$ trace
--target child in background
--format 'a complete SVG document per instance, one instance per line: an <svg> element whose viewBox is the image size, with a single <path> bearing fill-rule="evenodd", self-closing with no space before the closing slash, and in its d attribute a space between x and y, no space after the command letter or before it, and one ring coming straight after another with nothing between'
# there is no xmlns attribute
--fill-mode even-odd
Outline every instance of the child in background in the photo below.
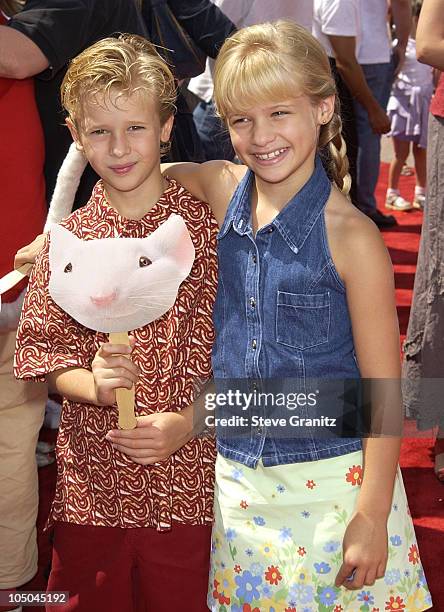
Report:
<svg viewBox="0 0 444 612"><path fill-rule="evenodd" d="M415 36L422 3L416 2L413 9L412 29L407 46L404 63L393 85L387 108L388 114L391 120L391 133L394 150L394 157L390 165L388 187L386 195L386 207L393 210L406 211L414 208L423 209L426 193L426 153L428 116L430 103L433 92L433 69L429 66L419 62L416 58L416 47ZM413 203L406 200L401 196L398 188L400 175L410 151L410 143L412 143L416 177L416 183Z"/></svg>
<svg viewBox="0 0 444 612"><path fill-rule="evenodd" d="M57 448L58 476L50 522L54 525L54 548L48 591L70 591L69 604L51 607L51 611L75 612L133 612L136 605L158 612L186 609L205 612L212 516L214 445L211 439L193 439L193 405L196 379L210 376L213 329L211 315L216 289L216 222L208 206L192 196L176 182L160 175L160 146L168 141L173 121L175 86L171 72L148 40L123 34L119 39L103 39L73 59L62 86L62 101L68 113L67 123L77 145L100 177L88 204L64 220L61 225L83 240L121 236L142 238L154 232L173 213L180 214L186 223L197 253L190 276L182 283L174 306L161 318L132 332L134 339L130 361L128 347L108 344L106 335L89 330L72 319L53 302L49 294L48 239L34 266L18 332L15 371L18 378L48 381L51 389L64 398ZM117 427L116 389L136 384L136 413L139 425L144 423L145 449L134 463L114 448L107 433Z"/></svg>
<svg viewBox="0 0 444 612"><path fill-rule="evenodd" d="M291 22L256 25L239 31L224 43L215 65L215 101L220 116L227 122L234 150L246 166L222 162L178 166L168 170L198 197L211 204L221 226L218 238L219 281L214 314L216 340L213 352L213 370L217 384L241 379L250 390L273 383L274 390L289 383L313 393L313 381L326 382L382 378L384 393L393 383L399 388L400 367L398 322L395 307L393 273L389 256L376 226L350 203L347 194L350 186L335 87L326 53L307 31ZM225 428L218 430L212 560L208 604L211 610L311 611L426 610L432 606L421 564L398 464L399 437L333 437L309 428L297 435L257 420L239 436ZM401 419L400 398L397 402L372 406L375 417ZM258 405L249 413L258 418L271 416L270 409ZM310 409L302 406L297 414L311 417ZM238 405L236 415L245 414Z"/></svg>

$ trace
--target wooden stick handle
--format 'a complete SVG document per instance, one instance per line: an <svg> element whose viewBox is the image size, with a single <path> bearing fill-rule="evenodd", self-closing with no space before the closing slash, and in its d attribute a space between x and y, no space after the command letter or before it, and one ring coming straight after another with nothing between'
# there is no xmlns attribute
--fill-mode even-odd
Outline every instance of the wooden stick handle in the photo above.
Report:
<svg viewBox="0 0 444 612"><path fill-rule="evenodd" d="M121 429L132 429L136 427L137 423L134 412L135 398L135 385L131 389L121 388L116 389L116 396L118 408L118 424ZM109 341L113 344L125 344L129 346L129 337L127 332L113 332L109 334Z"/></svg>

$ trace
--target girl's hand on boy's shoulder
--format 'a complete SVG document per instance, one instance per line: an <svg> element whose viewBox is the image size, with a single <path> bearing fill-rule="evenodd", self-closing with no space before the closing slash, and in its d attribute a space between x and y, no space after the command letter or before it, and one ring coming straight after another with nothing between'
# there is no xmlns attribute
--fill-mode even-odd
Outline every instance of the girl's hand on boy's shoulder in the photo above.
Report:
<svg viewBox="0 0 444 612"><path fill-rule="evenodd" d="M137 427L132 430L112 430L106 435L106 439L112 443L114 449L123 453L135 462L141 465L150 465L165 460L190 440L193 434L192 412L186 410L179 412L161 412L137 418Z"/></svg>
<svg viewBox="0 0 444 612"><path fill-rule="evenodd" d="M15 256L14 263L14 268L16 269L20 268L23 264L29 263L34 264L37 256L43 248L47 235L48 234L44 233L39 235L30 243L20 248L17 252Z"/></svg>
<svg viewBox="0 0 444 612"><path fill-rule="evenodd" d="M130 346L105 343L99 348L92 362L92 370L94 381L96 400L96 404L104 406L113 406L116 402L116 388L126 388L131 389L136 382L139 376L139 369L129 358L131 352L135 341L133 337L130 337Z"/></svg>
<svg viewBox="0 0 444 612"><path fill-rule="evenodd" d="M346 529L343 541L343 561L335 580L336 587L342 586L350 590L361 589L364 585L372 586L376 579L384 577L388 555L387 518L383 515L374 515L356 512L350 521Z"/></svg>

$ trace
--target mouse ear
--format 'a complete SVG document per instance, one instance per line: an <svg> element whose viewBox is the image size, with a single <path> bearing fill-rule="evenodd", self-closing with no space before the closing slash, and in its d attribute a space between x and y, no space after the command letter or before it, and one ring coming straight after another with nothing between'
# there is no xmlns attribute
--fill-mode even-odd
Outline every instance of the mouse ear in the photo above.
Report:
<svg viewBox="0 0 444 612"><path fill-rule="evenodd" d="M54 270L58 267L67 265L65 261L70 254L77 249L78 245L81 240L75 236L68 230L57 224L51 227L50 234L49 259L50 270Z"/></svg>
<svg viewBox="0 0 444 612"><path fill-rule="evenodd" d="M175 214L171 214L167 221L162 224L149 238L155 237L158 248L166 255L174 259L184 277L188 276L192 268L195 257L195 249L188 230L184 220L180 215Z"/></svg>

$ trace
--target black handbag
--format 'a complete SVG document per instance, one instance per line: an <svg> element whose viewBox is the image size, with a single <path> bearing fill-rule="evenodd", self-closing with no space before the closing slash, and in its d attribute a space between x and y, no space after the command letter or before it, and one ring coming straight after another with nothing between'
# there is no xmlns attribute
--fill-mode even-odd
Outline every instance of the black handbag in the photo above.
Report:
<svg viewBox="0 0 444 612"><path fill-rule="evenodd" d="M142 7L142 11L151 41L160 47L158 51L169 65L178 80L191 78L200 74L205 70L206 56L205 52L198 47L178 21L168 5L167 0L144 0Z"/></svg>

